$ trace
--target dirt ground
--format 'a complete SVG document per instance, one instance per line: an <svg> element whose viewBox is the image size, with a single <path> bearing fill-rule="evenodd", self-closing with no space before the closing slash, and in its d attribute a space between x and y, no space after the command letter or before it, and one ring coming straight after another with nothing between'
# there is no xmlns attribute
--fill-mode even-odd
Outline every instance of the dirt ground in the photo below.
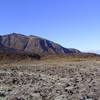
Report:
<svg viewBox="0 0 100 100"><path fill-rule="evenodd" d="M50 63L38 61L36 61L36 62L24 63L0 64L0 100L100 100L100 61L86 61L68 62L64 61L60 62Z"/></svg>

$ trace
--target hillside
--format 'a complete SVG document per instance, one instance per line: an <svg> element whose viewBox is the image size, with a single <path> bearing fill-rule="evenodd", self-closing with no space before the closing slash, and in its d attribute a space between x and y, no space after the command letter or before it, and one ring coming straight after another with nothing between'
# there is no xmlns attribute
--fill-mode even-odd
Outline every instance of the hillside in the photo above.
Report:
<svg viewBox="0 0 100 100"><path fill-rule="evenodd" d="M80 51L76 49L71 49L65 48L58 44L53 42L46 39L41 38L37 36L34 36L30 35L32 36L27 36L20 34L15 33L11 33L11 34L0 36L0 45L1 43L4 47L17 50L29 53L34 53L40 55L56 54L63 54L76 53L80 53Z"/></svg>

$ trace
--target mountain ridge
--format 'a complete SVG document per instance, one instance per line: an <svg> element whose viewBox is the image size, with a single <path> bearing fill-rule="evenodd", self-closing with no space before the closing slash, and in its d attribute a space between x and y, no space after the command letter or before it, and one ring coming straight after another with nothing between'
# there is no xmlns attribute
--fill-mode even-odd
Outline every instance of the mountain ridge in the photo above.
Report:
<svg viewBox="0 0 100 100"><path fill-rule="evenodd" d="M95 53L83 52L80 51L76 49L70 48L66 48L52 41L50 41L46 39L36 36L32 35L28 36L22 34L16 33L10 33L12 34L2 35L0 37L0 61L17 61L26 60L24 59L29 60L26 58L33 59L41 60L46 59L50 59L54 60L55 58L55 60L59 58L59 59L63 58L67 59L67 60L71 58L71 60L79 59L78 60L78 61L82 59L84 60L93 58L93 59L97 60L100 59L100 55Z"/></svg>
<svg viewBox="0 0 100 100"><path fill-rule="evenodd" d="M28 36L22 34L16 33L10 33L12 34L5 35L1 35L0 38L0 44L1 44L5 47L12 49L20 50L28 53L33 53L41 55L50 54L61 54L76 53L81 53L79 50L75 49L66 48L52 41L36 36L32 35Z"/></svg>

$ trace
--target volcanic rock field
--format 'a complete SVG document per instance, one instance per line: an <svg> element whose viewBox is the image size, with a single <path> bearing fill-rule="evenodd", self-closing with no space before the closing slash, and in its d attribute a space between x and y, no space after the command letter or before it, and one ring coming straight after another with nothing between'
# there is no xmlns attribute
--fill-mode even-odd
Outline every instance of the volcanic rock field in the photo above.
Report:
<svg viewBox="0 0 100 100"><path fill-rule="evenodd" d="M81 61L79 62L67 62L59 63L61 62L49 63L50 64L40 62L25 64L1 64L0 67L0 100L100 100L100 61Z"/></svg>

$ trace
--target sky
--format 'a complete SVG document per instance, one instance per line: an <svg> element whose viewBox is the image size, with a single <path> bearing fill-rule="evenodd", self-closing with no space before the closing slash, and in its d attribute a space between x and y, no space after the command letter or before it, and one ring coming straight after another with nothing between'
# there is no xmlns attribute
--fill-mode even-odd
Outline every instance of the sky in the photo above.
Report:
<svg viewBox="0 0 100 100"><path fill-rule="evenodd" d="M10 33L15 32L27 35L34 35L42 37L53 41L60 44L65 47L70 48L74 48L78 49L82 51L99 50L100 50L100 46L97 45L100 43L100 0L0 0L0 35L2 35Z"/></svg>

